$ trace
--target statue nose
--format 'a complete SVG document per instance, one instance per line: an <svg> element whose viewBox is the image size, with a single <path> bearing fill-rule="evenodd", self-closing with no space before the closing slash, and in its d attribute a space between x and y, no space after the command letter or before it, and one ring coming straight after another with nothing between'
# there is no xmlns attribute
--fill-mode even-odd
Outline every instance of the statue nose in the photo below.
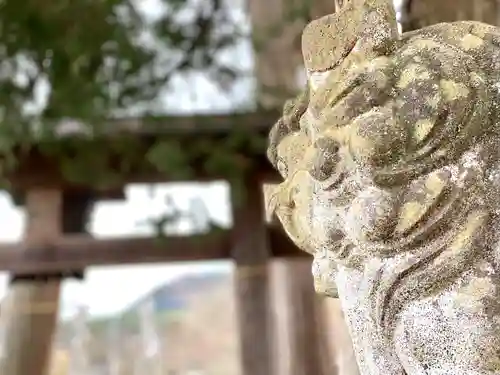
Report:
<svg viewBox="0 0 500 375"><path fill-rule="evenodd" d="M337 154L339 150L340 146L339 142L336 140L330 137L326 136L322 136L315 141L315 147L321 151L328 154Z"/></svg>
<svg viewBox="0 0 500 375"><path fill-rule="evenodd" d="M275 214L278 209L288 212L295 207L295 198L299 192L299 187L296 185L291 187L289 182L286 181L274 187L270 193L270 198L267 205L266 214L266 220L272 220L272 216Z"/></svg>

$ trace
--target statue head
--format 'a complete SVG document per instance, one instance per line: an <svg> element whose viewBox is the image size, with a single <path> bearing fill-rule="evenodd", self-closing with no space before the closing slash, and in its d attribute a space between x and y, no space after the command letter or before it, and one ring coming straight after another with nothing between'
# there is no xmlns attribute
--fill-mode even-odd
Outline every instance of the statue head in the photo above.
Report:
<svg viewBox="0 0 500 375"><path fill-rule="evenodd" d="M412 314L420 308L419 302L439 305L439 320L434 317L432 329L439 330L441 336L443 296L461 299L464 288L472 280L496 281L500 262L498 248L500 216L500 126L498 114L500 72L490 63L500 61L500 31L486 25L469 22L439 25L399 36L395 27L395 17L390 0L351 0L337 13L311 23L303 33L303 49L309 87L299 98L287 104L284 115L271 130L268 157L284 179L271 196L270 203L288 234L299 247L314 255L313 272L316 290L335 297L337 285L353 331L362 332L358 357L374 361L373 369L394 361L385 372L402 373L398 360L402 343L411 343L414 352L422 350L422 341L408 337L406 329L415 323ZM496 299L491 291L473 287L474 317L493 315L479 308L483 301ZM472 315L455 314L460 325Z"/></svg>
<svg viewBox="0 0 500 375"><path fill-rule="evenodd" d="M285 181L276 188L270 202L287 233L299 247L312 254L323 254L326 250L338 262L346 261L354 266L367 257L393 254L401 247L416 243L416 228L431 216L429 212L435 209L437 201L450 195L451 184L459 185L456 170L469 170L463 154L475 150L484 156L485 135L490 131L487 79L470 53L451 46L445 39L453 25L434 33L399 35L392 0L351 0L336 13L311 22L303 32L303 50L306 69L309 77L307 91L285 105L284 115L271 130L268 156ZM488 160L492 162L490 146Z"/></svg>
<svg viewBox="0 0 500 375"><path fill-rule="evenodd" d="M330 124L332 112L325 112L352 82L345 81L344 86L338 84L340 76L345 73L347 68L365 60L367 55L372 59L383 57L374 63L382 69L387 69L390 65L384 56L392 49L397 38L397 29L393 6L388 0L364 1L355 0L345 2L338 12L313 22L306 27L303 34L303 49L305 64L309 79L308 88L296 98L286 103L283 116L271 130L268 152L269 159L285 180L276 189L270 203L287 233L300 248L311 253L341 245L344 236L340 224L345 209L355 198L361 187L363 178L356 169L350 152L351 144L347 145L341 133L347 134L339 120ZM364 22L375 22L377 19L379 32L376 41L367 31ZM347 121L367 106L363 104L353 111L343 105L347 112L343 118ZM388 82L378 81L377 85L388 86ZM354 100L366 100L358 95ZM372 81L379 79L373 74ZM379 92L372 95L380 96ZM350 105L358 107L356 103Z"/></svg>

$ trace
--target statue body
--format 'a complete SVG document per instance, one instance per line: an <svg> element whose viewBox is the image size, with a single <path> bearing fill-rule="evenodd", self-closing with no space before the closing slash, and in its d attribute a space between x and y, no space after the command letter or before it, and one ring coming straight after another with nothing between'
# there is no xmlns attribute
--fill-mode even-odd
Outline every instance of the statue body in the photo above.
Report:
<svg viewBox="0 0 500 375"><path fill-rule="evenodd" d="M336 13L308 24L303 35L303 54L309 78L308 89L298 98L285 106L284 115L271 131L268 155L285 180L273 194L270 203L288 234L298 246L314 255L313 272L317 291L340 299L351 334L362 375L500 375L500 260L498 246L500 195L500 126L499 121L500 29L477 22L460 22L436 25L415 32L399 35L392 0L350 0Z"/></svg>

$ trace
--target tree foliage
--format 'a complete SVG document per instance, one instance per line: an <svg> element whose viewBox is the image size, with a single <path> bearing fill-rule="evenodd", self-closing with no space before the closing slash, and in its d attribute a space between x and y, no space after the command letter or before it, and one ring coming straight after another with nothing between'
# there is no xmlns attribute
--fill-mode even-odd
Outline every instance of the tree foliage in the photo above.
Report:
<svg viewBox="0 0 500 375"><path fill-rule="evenodd" d="M127 116L131 109L135 109L135 114L148 115L153 102L170 83L175 73L192 70L204 70L217 77L233 80L238 74L218 59L220 52L232 46L240 33L236 24L231 24L230 3L219 0L58 0L49 1L27 0L22 2L0 1L0 149L3 169L12 162L12 150L22 144L24 148L31 148L35 139L54 135L55 126L61 126L61 120L71 119L94 129L111 117ZM87 169L103 168L109 151L106 143L92 144L100 150L85 150L85 142L65 142L57 145L52 144L44 149L54 156L60 155L62 168L82 177ZM118 142L110 152L135 160L140 157L155 162L163 155L176 155L175 165L187 159L178 155L178 146L164 141L151 147L150 153L137 145L133 137L124 137L123 142ZM143 3L151 3L149 14L144 10ZM123 160L124 169L130 162ZM163 164L168 164L164 157Z"/></svg>
<svg viewBox="0 0 500 375"><path fill-rule="evenodd" d="M169 82L174 72L189 69L218 69L214 56L217 51L233 43L233 36L216 26L225 19L227 11L220 0L204 0L204 4L197 6L194 1L159 0L155 6L161 14L153 19L137 8L141 1L119 0L57 0L46 2L35 0L29 0L19 3L6 1L1 5L0 20L1 85L0 104L5 119L17 120L35 115L44 119L74 118L79 119L108 116L114 111L154 99L159 89ZM40 100L40 91L43 84L48 91L43 105L39 106L39 111L27 110L26 103Z"/></svg>

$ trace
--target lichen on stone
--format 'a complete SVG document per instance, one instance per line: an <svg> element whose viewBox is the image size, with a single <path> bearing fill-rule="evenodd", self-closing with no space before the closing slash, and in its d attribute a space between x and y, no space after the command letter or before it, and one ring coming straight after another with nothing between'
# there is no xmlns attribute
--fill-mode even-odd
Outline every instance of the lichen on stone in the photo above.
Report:
<svg viewBox="0 0 500 375"><path fill-rule="evenodd" d="M273 163L285 163L287 171L275 195L276 212L283 226L299 246L314 255L313 274L317 291L334 297L338 292L350 330L362 375L499 374L500 352L500 258L499 254L500 172L500 111L500 29L476 22L444 23L399 35L392 0L350 0L336 13L311 22L303 33L303 55L309 79L308 91L298 101L300 110L288 111L271 132L269 151Z"/></svg>

